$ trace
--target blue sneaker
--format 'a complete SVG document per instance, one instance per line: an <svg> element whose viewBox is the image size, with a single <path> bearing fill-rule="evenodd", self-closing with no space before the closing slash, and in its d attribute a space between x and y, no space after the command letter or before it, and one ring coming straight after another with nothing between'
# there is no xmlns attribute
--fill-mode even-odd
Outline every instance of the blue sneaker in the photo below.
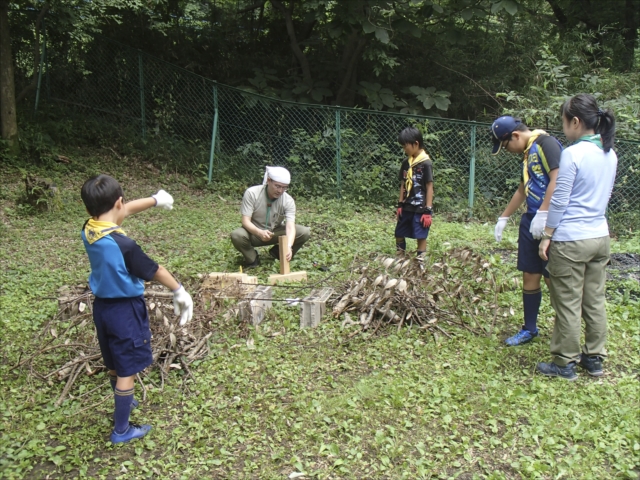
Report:
<svg viewBox="0 0 640 480"><path fill-rule="evenodd" d="M546 363L542 362L537 364L537 371L543 375L555 377L560 377L572 381L576 380L578 376L576 372L576 363L574 362L569 363L567 366L563 367L551 362Z"/></svg>
<svg viewBox="0 0 640 480"><path fill-rule="evenodd" d="M595 377L603 376L603 358L600 356L588 356L583 353L582 352L580 361L578 365L579 366L587 371L588 374Z"/></svg>
<svg viewBox="0 0 640 480"><path fill-rule="evenodd" d="M505 340L505 344L508 346L516 346L524 344L532 341L535 337L539 336L539 330L537 329L533 332L523 328L517 333L513 336Z"/></svg>
<svg viewBox="0 0 640 480"><path fill-rule="evenodd" d="M141 425L135 424L130 422L128 427L126 431L120 434L116 433L114 429L110 436L110 440L113 444L124 443L128 442L131 440L144 437L151 429L151 425Z"/></svg>

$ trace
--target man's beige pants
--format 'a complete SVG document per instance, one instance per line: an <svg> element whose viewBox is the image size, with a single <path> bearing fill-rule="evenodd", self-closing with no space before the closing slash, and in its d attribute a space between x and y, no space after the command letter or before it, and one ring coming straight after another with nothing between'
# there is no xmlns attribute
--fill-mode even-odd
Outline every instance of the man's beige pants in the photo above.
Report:
<svg viewBox="0 0 640 480"><path fill-rule="evenodd" d="M279 237L286 234L286 228L284 226L274 229L271 240L265 242L256 236L251 234L243 227L238 228L231 233L231 240L235 248L243 254L246 263L252 263L256 260L257 253L254 247L277 245L279 241ZM310 228L296 224L296 233L295 240L292 247L292 254L294 255L310 237Z"/></svg>
<svg viewBox="0 0 640 480"><path fill-rule="evenodd" d="M560 242L551 241L547 270L549 271L551 286L550 292L552 305L556 312L556 318L551 343L551 351L553 362L560 366L565 366L571 362L579 362L582 351L587 356L606 356L605 348L607 329L605 305L605 286L606 268L610 255L610 237L605 237L575 241ZM580 345L581 327L581 317L585 322L585 343L581 349Z"/></svg>

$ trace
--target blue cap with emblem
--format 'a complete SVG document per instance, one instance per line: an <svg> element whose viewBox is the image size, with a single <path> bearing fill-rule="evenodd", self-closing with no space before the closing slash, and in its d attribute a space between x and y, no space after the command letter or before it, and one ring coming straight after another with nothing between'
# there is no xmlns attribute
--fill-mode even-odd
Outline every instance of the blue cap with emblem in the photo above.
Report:
<svg viewBox="0 0 640 480"><path fill-rule="evenodd" d="M492 154L495 155L499 153L504 141L508 140L521 122L513 117L511 116L501 116L494 121L491 127L491 135L493 143Z"/></svg>

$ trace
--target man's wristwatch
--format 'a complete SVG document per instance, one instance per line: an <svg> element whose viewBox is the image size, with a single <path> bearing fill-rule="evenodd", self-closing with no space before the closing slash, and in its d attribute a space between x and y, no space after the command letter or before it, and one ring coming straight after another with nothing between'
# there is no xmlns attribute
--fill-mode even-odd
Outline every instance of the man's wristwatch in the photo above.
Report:
<svg viewBox="0 0 640 480"><path fill-rule="evenodd" d="M433 215L432 207L424 207L424 213L431 215Z"/></svg>
<svg viewBox="0 0 640 480"><path fill-rule="evenodd" d="M549 234L545 231L547 230L543 230L541 236L542 239L551 239L552 237L553 236Z"/></svg>

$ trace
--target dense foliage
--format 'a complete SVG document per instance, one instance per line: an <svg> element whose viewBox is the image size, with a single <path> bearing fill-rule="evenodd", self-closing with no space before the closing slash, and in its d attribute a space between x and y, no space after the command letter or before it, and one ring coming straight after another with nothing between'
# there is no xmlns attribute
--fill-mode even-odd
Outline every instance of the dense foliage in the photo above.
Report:
<svg viewBox="0 0 640 480"><path fill-rule="evenodd" d="M97 2L37 1L9 5L14 55L17 64L18 90L33 83L35 37L42 29L36 18L44 10L49 57L65 54L73 62L73 52L91 49L89 32L98 32L212 79L272 96L306 102L334 104L480 120L486 120L506 110L523 115L534 125L557 126L557 104L566 96L582 91L596 93L620 115L620 136L638 138L640 99L637 49L640 0L614 0L610 2L590 2L586 0L358 0L343 2L324 0L157 0L153 2L101 0Z"/></svg>

